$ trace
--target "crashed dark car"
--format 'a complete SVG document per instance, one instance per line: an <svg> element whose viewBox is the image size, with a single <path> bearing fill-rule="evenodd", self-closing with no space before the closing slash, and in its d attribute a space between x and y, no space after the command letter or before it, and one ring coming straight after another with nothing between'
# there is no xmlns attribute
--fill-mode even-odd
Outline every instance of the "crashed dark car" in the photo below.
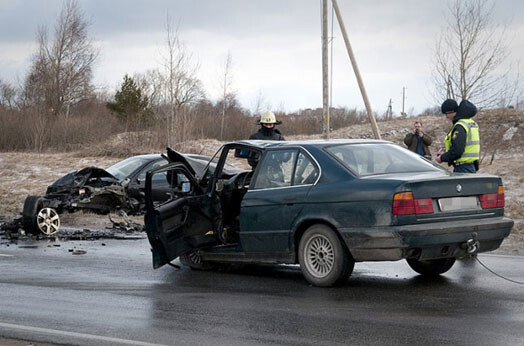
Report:
<svg viewBox="0 0 524 346"><path fill-rule="evenodd" d="M43 232L48 235L56 233L60 226L59 214L66 213L71 213L81 210L104 215L113 212L118 212L125 216L130 215L138 215L144 212L145 205L144 192L146 171L163 166L171 162L179 162L183 160L186 164L190 164L196 170L202 170L207 164L209 157L191 154L179 154L169 149L167 155L155 154L133 156L104 169L96 167L88 167L65 175L49 185L44 196L29 196L25 199L22 215L23 228L26 232L33 233ZM156 201L167 201L171 190L165 178L159 177L153 181L152 198Z"/></svg>
<svg viewBox="0 0 524 346"><path fill-rule="evenodd" d="M300 264L303 275L312 285L329 286L343 282L351 275L356 261L393 261L406 259L411 268L422 275L439 275L449 270L457 258L497 249L510 232L514 222L504 216L504 187L500 177L482 174L454 174L412 152L387 141L369 140L335 140L329 141L284 142L245 141L226 144L216 155L216 169L197 175L185 163L175 163L150 171L146 178L146 230L152 249L154 269L179 258L181 263L195 269L205 269L221 263L251 263ZM166 177L173 191L168 201L154 202L152 187L158 174ZM222 169L226 163L244 164L235 171Z"/></svg>

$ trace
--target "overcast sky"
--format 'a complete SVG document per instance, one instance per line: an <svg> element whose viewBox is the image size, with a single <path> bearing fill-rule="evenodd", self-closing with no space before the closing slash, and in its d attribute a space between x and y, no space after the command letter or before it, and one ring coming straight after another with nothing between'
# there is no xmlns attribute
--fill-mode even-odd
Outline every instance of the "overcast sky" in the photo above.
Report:
<svg viewBox="0 0 524 346"><path fill-rule="evenodd" d="M320 0L110 0L80 0L80 7L91 24L89 32L101 54L94 68L94 81L96 86L113 92L120 84L124 75L159 67L160 55L165 43L167 12L179 25L179 35L187 48L200 63L199 78L203 81L209 98L213 100L217 98L219 76L228 52L232 53L234 86L242 106L253 109L259 94L265 101L267 108L289 111L322 106L321 43ZM445 25L446 2L442 0L382 0L360 1L338 0L357 61L374 110L384 112L391 97L394 111L399 114L402 104L402 88L406 87L406 110L414 108L415 113L435 104L430 79L432 59L436 38ZM35 34L39 26L46 25L52 29L62 5L62 0L0 0L0 79L16 84L23 80L36 49ZM333 87L332 106L365 108L338 28L335 24L333 54ZM508 25L510 61L523 64L524 50L524 0L498 0L493 13L495 21Z"/></svg>

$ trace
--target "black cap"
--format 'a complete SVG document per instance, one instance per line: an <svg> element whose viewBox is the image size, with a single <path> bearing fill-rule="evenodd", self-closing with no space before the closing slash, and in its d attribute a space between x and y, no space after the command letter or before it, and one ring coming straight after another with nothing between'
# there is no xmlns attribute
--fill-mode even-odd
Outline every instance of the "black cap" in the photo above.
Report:
<svg viewBox="0 0 524 346"><path fill-rule="evenodd" d="M444 114L452 112L456 112L458 108L458 105L456 101L452 99L447 99L442 103L441 108L442 113L444 113Z"/></svg>

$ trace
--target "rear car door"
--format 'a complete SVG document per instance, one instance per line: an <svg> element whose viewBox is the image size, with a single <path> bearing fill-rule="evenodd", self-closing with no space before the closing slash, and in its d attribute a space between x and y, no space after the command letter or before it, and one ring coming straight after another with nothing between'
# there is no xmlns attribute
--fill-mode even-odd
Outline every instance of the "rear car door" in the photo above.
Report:
<svg viewBox="0 0 524 346"><path fill-rule="evenodd" d="M183 164L178 163L159 168L146 173L146 211L145 220L147 236L152 247L153 257L153 268L158 268L170 262L179 256L192 250L212 245L217 242L216 231L220 225L221 220L220 203L215 194L206 194L190 170ZM155 175L164 176L170 188L168 201L163 202L155 202L152 190Z"/></svg>
<svg viewBox="0 0 524 346"><path fill-rule="evenodd" d="M311 187L318 179L320 172L319 167L310 156L300 149L281 149L266 152L257 168L253 181L241 204L240 223L240 238L244 251L278 255L287 253L290 248L289 240L293 223L303 208Z"/></svg>

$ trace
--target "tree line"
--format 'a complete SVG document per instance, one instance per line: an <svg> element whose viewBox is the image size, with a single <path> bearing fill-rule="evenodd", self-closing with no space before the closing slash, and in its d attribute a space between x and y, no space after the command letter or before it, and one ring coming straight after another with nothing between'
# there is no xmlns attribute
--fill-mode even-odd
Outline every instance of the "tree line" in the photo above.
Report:
<svg viewBox="0 0 524 346"><path fill-rule="evenodd" d="M0 151L25 150L42 151L47 149L74 150L105 141L113 135L123 132L149 131L155 134L154 146L160 148L193 139L212 138L223 140L235 140L247 138L256 128L256 117L263 109L264 98L260 96L254 112L242 107L232 86L232 58L230 52L224 64L221 84L221 98L214 102L207 99L202 83L196 76L200 66L183 44L170 18L166 19L166 42L158 68L131 75L126 74L115 93L100 92L93 84L93 67L99 53L89 36L88 24L76 0L65 1L52 32L44 25L37 30L38 48L22 86L17 88L0 80ZM321 109L314 110L308 109L291 113L275 112L285 122L281 129L287 134L312 134L320 131ZM334 128L367 121L365 115L355 109L340 109L335 112Z"/></svg>
<svg viewBox="0 0 524 346"><path fill-rule="evenodd" d="M99 53L89 35L89 24L76 0L65 0L52 31L41 25L36 34L38 47L22 85L17 87L0 80L0 150L27 150L42 151L47 149L74 150L105 141L117 133L148 131L155 134L153 145L159 149L193 139L212 138L228 141L247 138L256 129L256 116L267 108L261 94L254 110L248 110L239 103L233 81L233 60L230 52L226 57L220 79L220 99L210 102L197 75L200 65L185 46L171 18L166 17L166 39L157 68L140 73L126 74L117 90L113 93L98 90L93 83L93 67ZM437 101L449 97L476 98L487 104L496 100L513 98L517 87L510 96L509 88L504 86L504 76L496 73L505 56L503 35L495 37L489 19L490 8L485 0L451 0L447 28L437 40L434 67L434 81ZM320 133L322 128L322 109L301 110L291 113L275 112L284 123L279 127L287 135ZM355 109L339 108L331 110L331 129L368 122L364 113ZM423 112L429 114L438 113L438 108L429 108Z"/></svg>

